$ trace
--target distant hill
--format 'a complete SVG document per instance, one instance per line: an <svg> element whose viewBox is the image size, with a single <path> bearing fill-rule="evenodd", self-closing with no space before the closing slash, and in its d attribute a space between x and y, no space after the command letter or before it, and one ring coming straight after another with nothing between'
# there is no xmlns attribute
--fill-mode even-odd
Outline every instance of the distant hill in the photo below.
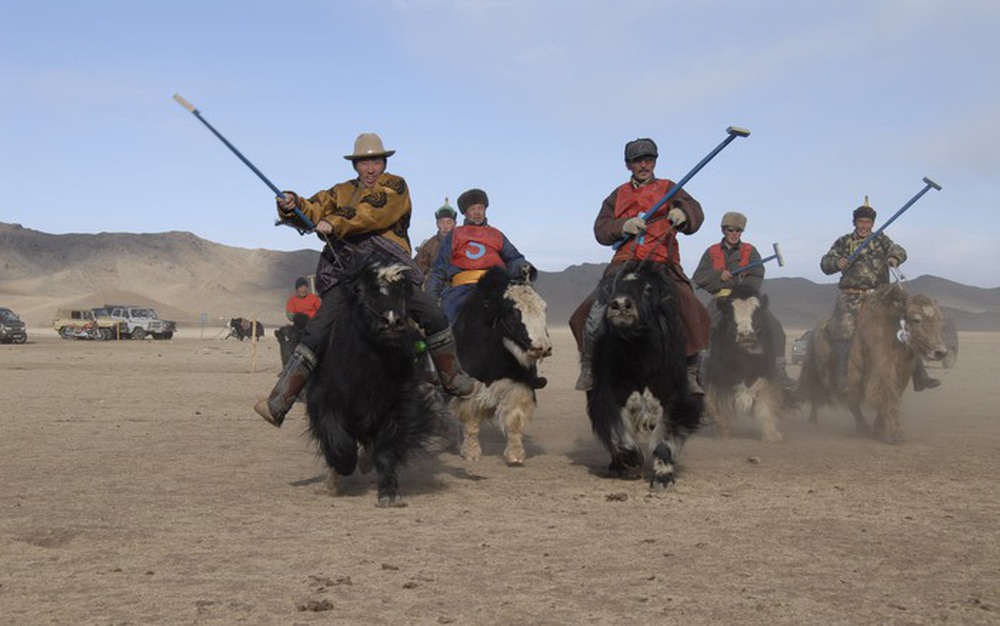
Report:
<svg viewBox="0 0 1000 626"><path fill-rule="evenodd" d="M318 255L313 249L290 252L230 247L208 241L186 232L144 234L116 233L54 235L0 222L0 304L18 312L32 326L48 326L58 308L78 306L98 306L107 302L132 303L156 308L161 316L186 324L196 323L203 312L213 324L230 316L257 317L270 326L284 323L283 307L296 277L313 273ZM1000 288L986 289L968 286L937 277L922 276L908 282L909 291L924 293L937 299L946 315L954 318L960 330L1000 331ZM803 278L776 278L763 281L774 312L789 328L808 328L831 312L838 292L835 283L819 284ZM559 272L540 272L536 287L548 303L550 326L566 325L574 309L595 287L606 265L600 264L573 265ZM699 291L699 296L706 302L709 296Z"/></svg>

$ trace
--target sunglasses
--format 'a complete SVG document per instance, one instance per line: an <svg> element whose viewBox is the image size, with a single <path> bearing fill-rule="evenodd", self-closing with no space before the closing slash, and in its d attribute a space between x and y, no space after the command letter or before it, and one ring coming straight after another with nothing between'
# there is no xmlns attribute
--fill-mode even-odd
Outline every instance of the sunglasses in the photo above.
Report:
<svg viewBox="0 0 1000 626"><path fill-rule="evenodd" d="M742 233L743 229L731 227L725 227L725 231L728 233Z"/></svg>

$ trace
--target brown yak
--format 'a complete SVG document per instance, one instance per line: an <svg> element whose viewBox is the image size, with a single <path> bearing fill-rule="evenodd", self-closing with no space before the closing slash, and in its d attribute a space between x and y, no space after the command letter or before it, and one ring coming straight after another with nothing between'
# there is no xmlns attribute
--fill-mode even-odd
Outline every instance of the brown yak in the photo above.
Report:
<svg viewBox="0 0 1000 626"><path fill-rule="evenodd" d="M867 297L858 314L848 362L848 386L846 390L838 390L836 368L830 344L825 335L826 320L821 322L811 337L799 381L799 391L811 405L809 421L816 424L818 406L840 402L846 404L853 415L859 433L880 438L889 443L899 443L903 440L900 413L901 396L911 378L918 358L937 361L942 359L947 351L942 334L942 315L936 301L924 295L908 295L899 284L880 286ZM877 412L874 424L870 427L862 411L862 406L869 406Z"/></svg>

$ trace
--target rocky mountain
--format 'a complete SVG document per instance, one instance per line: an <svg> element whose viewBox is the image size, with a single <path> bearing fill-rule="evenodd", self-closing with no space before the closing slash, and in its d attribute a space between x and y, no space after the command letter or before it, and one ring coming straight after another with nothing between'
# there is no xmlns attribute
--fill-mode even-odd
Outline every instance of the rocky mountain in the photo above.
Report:
<svg viewBox="0 0 1000 626"><path fill-rule="evenodd" d="M161 316L188 325L198 323L203 313L212 325L232 317L255 317L271 326L284 323L283 306L296 277L314 272L318 253L312 249L290 252L230 247L208 241L186 232L142 234L114 233L54 235L0 222L0 304L18 312L32 326L47 327L59 307L98 306L109 301L155 307ZM960 330L1000 331L1000 288L987 289L968 286L933 276L922 276L907 282L909 290L935 296L946 314L954 318ZM838 292L834 283L819 284L803 278L778 278L765 280L764 289L778 318L789 328L807 328L831 312ZM596 285L605 266L601 264L574 265L558 272L540 272L536 287L548 303L550 326L565 325L576 306ZM707 302L707 294L698 293Z"/></svg>

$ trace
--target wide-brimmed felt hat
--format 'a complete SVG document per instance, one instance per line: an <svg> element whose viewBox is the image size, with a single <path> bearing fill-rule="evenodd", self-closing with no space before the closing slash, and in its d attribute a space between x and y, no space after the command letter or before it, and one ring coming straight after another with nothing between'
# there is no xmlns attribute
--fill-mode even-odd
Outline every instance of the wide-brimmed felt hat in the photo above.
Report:
<svg viewBox="0 0 1000 626"><path fill-rule="evenodd" d="M369 158L377 158L381 157L386 158L395 154L395 150L385 150L381 139L376 133L362 133L357 138L355 142L353 154L344 156L344 158L351 161Z"/></svg>

